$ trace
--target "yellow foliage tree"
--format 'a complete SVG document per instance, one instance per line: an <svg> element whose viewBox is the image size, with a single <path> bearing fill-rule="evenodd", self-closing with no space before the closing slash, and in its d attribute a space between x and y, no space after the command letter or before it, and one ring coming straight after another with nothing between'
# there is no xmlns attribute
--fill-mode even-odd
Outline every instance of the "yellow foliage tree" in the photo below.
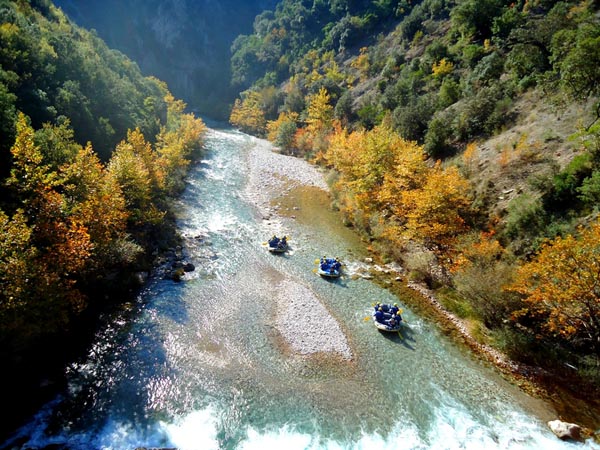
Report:
<svg viewBox="0 0 600 450"><path fill-rule="evenodd" d="M445 58L443 58L438 62L433 64L432 68L433 78L441 78L453 72L454 67L453 63Z"/></svg>
<svg viewBox="0 0 600 450"><path fill-rule="evenodd" d="M435 167L429 170L423 185L415 189L402 192L402 204L406 209L405 214L406 220L404 233L405 237L422 242L428 247L437 246L450 247L458 236L467 230L463 216L471 203L467 196L469 185L454 166L443 170L438 162Z"/></svg>
<svg viewBox="0 0 600 450"><path fill-rule="evenodd" d="M164 218L164 212L157 211L153 196L153 188L151 176L143 157L135 151L135 147L125 140L119 143L108 164L107 169L111 175L116 179L123 193L127 208L130 211L129 220L133 225L143 225L144 223L157 224Z"/></svg>
<svg viewBox="0 0 600 450"><path fill-rule="evenodd" d="M308 102L306 124L307 122L306 131L310 139L313 150L324 150L328 144L328 136L332 130L333 116L333 108L330 102L330 96L325 88L321 87L319 92L308 97Z"/></svg>
<svg viewBox="0 0 600 450"><path fill-rule="evenodd" d="M308 131L312 133L316 133L320 131L331 127L333 118L333 108L330 103L330 97L325 87L321 87L318 93L308 97L307 117L306 122Z"/></svg>
<svg viewBox="0 0 600 450"><path fill-rule="evenodd" d="M163 127L157 137L156 148L156 152L158 155L157 163L160 168L163 175L164 183L164 188L167 194L173 194L183 189L184 185L184 178L191 160L193 153L201 149L203 142L203 136L206 131L206 125L192 114L184 114L180 117L178 128L169 130Z"/></svg>
<svg viewBox="0 0 600 450"><path fill-rule="evenodd" d="M561 338L570 341L591 346L596 353L600 355L600 219L586 229L581 228L577 237L570 235L546 242L533 260L520 267L515 281L508 289L520 293L527 307L517 313L517 317L528 313L541 319L541 333Z"/></svg>
<svg viewBox="0 0 600 450"><path fill-rule="evenodd" d="M266 120L262 105L262 99L260 93L253 91L247 91L242 94L243 99L236 99L229 118L230 123L235 126L246 132L253 133L260 135L264 135L266 124Z"/></svg>
<svg viewBox="0 0 600 450"><path fill-rule="evenodd" d="M351 66L359 71L360 75L360 79L364 81L368 78L368 73L370 69L370 63L368 51L368 47L362 47L360 50L360 54L351 62Z"/></svg>
<svg viewBox="0 0 600 450"><path fill-rule="evenodd" d="M423 149L414 142L406 141L389 127L382 125L369 131L361 130L350 133L338 127L330 138L330 144L325 156L326 161L339 172L338 191L345 192L342 202L342 211L357 225L367 228L376 214L379 228L383 228L383 235L399 246L409 238L436 247L447 247L453 242L454 238L466 228L463 216L469 205L467 194L468 184L455 167L444 169L438 164L429 168Z"/></svg>

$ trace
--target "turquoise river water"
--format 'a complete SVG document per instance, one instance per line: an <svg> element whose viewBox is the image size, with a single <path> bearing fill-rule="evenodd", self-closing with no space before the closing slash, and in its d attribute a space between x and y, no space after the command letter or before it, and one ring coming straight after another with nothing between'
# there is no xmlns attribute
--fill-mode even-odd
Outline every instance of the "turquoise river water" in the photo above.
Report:
<svg viewBox="0 0 600 450"><path fill-rule="evenodd" d="M447 340L435 327L404 308L405 329L401 336L387 336L375 330L368 317L373 300L402 301L366 279L349 277L332 283L314 274L314 260L323 254L341 256L350 266L355 255L342 233L334 234L315 223L289 222L293 251L283 256L269 254L261 244L273 232L243 194L247 176L246 154L252 146L266 143L235 131L214 128L208 132L206 158L192 170L186 191L177 206L180 229L185 238L184 254L197 268L180 283L158 277L151 279L135 303L107 321L84 359L68 367L68 390L46 405L2 447L11 448L11 442L20 442L17 448L96 449L176 448L181 450L216 449L552 449L600 448L591 442L576 444L559 441L549 430L529 399ZM339 322L352 349L352 361L325 354L313 359L289 351L275 327L274 283L283 275L310 290Z"/></svg>

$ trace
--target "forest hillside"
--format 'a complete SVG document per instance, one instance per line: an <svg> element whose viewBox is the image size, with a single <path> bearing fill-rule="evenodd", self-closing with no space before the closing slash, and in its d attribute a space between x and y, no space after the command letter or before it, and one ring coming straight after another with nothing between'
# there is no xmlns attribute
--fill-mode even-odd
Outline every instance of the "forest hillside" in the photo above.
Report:
<svg viewBox="0 0 600 450"><path fill-rule="evenodd" d="M274 11L265 11L255 19L253 34L239 36L233 46L232 77L245 88L233 107L229 120L235 126L273 141L281 151L309 159L327 169L335 198L333 206L339 209L348 225L360 232L383 261L398 261L406 268L408 282L423 284L432 290L445 308L461 319L478 342L498 348L515 361L537 367L579 398L598 398L600 379L600 227L598 212L600 193L600 19L597 3L572 1L435 0L325 1L282 0Z"/></svg>
<svg viewBox="0 0 600 450"><path fill-rule="evenodd" d="M129 298L151 268L157 253L177 244L170 203L181 190L189 164L201 154L204 122L185 112L186 105L172 96L164 82L143 76L136 64L119 52L108 48L95 34L73 25L49 0L23 1L0 0L0 287L0 364L7 369L2 371L2 396L14 408L6 426L26 407L21 390L39 389L41 378L63 373L65 363L94 330L94 321L102 311ZM24 397L44 401L36 395Z"/></svg>

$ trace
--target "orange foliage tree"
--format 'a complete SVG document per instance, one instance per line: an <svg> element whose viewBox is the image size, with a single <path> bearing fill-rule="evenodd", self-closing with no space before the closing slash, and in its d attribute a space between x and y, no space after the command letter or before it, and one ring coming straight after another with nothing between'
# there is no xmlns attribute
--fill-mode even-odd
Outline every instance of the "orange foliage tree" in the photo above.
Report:
<svg viewBox="0 0 600 450"><path fill-rule="evenodd" d="M116 178L105 169L89 143L85 148L81 148L77 154L71 162L62 166L60 172L61 182L67 201L67 205L73 218L85 226L93 244L93 270L100 272L123 261L130 262L135 255L127 255L120 251L126 238L127 213L124 196Z"/></svg>
<svg viewBox="0 0 600 450"><path fill-rule="evenodd" d="M533 260L520 267L515 281L508 289L521 294L527 307L517 313L517 317L525 315L530 315L541 320L541 333L569 341L590 346L596 354L600 354L600 220L586 229L580 228L578 236L569 235L546 242Z"/></svg>

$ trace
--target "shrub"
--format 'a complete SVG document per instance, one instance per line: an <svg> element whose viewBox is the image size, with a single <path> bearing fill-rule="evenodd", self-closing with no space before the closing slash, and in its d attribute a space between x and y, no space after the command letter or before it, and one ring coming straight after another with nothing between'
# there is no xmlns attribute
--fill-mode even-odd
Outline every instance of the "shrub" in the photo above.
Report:
<svg viewBox="0 0 600 450"><path fill-rule="evenodd" d="M494 115L499 101L504 99L504 94L501 86L490 86L479 90L476 95L460 105L454 120L453 127L458 138L463 141L469 141L481 135L487 135L500 126L506 118L505 116Z"/></svg>
<svg viewBox="0 0 600 450"><path fill-rule="evenodd" d="M577 192L579 193L578 198L585 204L589 207L597 208L600 203L600 171L597 170L592 173L592 175L584 180L581 186L577 188Z"/></svg>
<svg viewBox="0 0 600 450"><path fill-rule="evenodd" d="M438 158L449 153L451 148L449 142L452 136L452 130L450 126L451 122L450 114L444 113L436 113L428 125L428 127L424 142L424 150L429 156L437 159Z"/></svg>
<svg viewBox="0 0 600 450"><path fill-rule="evenodd" d="M548 215L544 209L540 199L527 194L522 194L511 201L508 206L508 212L502 234L503 238L507 239L513 252L521 254L531 251L537 237L542 235L548 221Z"/></svg>
<svg viewBox="0 0 600 450"><path fill-rule="evenodd" d="M592 157L590 153L586 153L578 155L566 166L564 170L554 176L552 185L550 191L545 194L543 198L544 208L549 211L560 212L575 207L580 199L579 190L585 179L592 174ZM588 182L586 189L592 188L592 182Z"/></svg>
<svg viewBox="0 0 600 450"><path fill-rule="evenodd" d="M459 100L461 95L461 89L459 84L452 78L446 77L441 84L440 89L438 94L437 103L438 108L443 109L453 104Z"/></svg>
<svg viewBox="0 0 600 450"><path fill-rule="evenodd" d="M404 139L411 140L419 142L423 142L427 126L434 112L434 100L429 96L422 96L415 99L407 106L396 108L393 114L393 123L394 127Z"/></svg>

